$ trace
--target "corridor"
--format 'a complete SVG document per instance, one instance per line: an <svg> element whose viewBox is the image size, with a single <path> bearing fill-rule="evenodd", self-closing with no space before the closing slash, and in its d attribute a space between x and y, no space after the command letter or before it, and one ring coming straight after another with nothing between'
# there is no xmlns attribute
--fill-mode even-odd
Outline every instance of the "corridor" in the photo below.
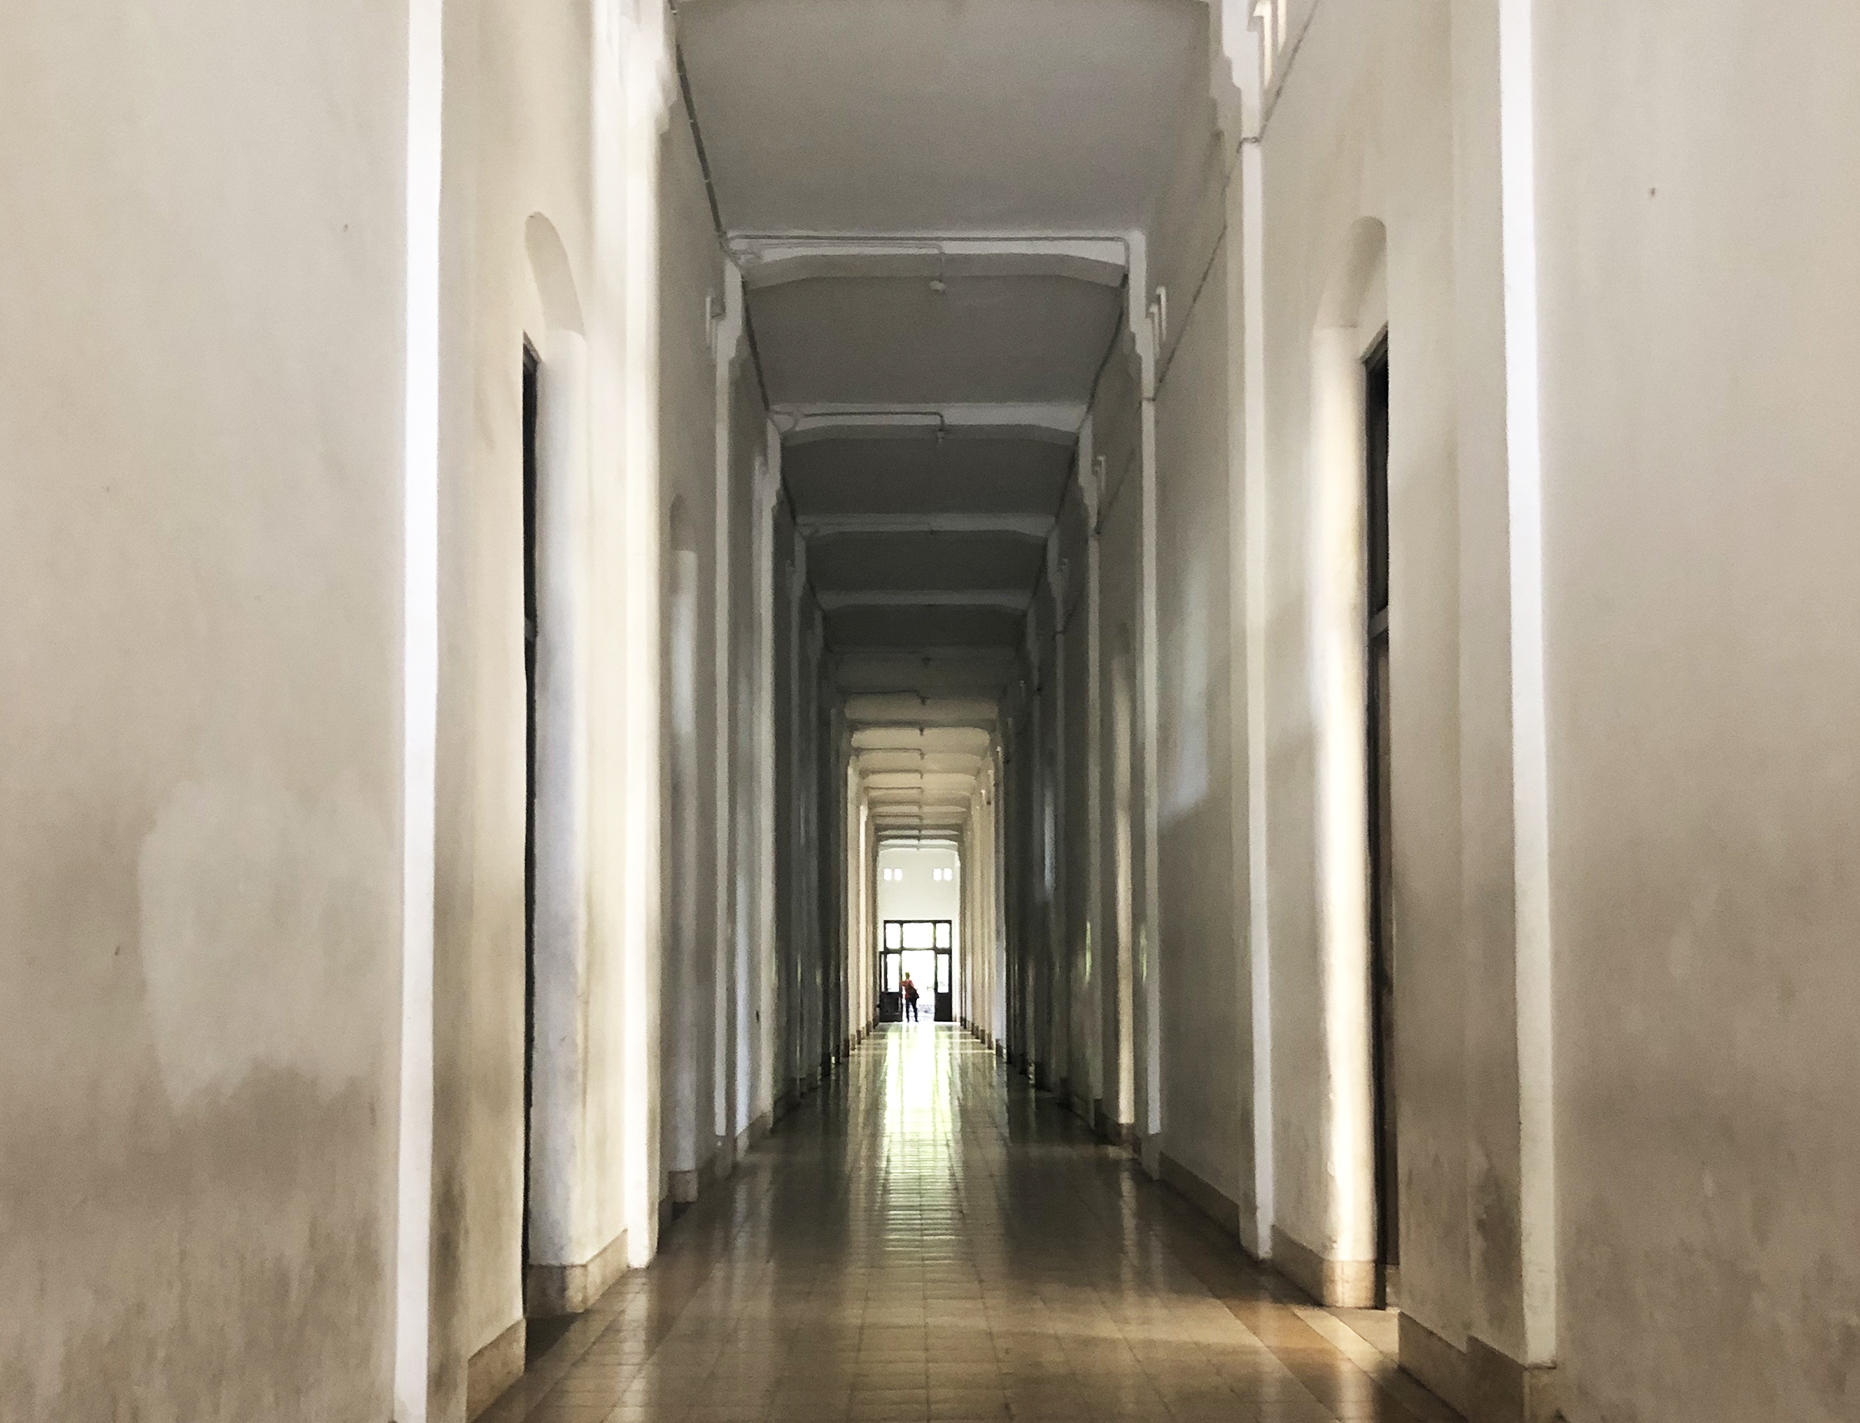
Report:
<svg viewBox="0 0 1860 1423"><path fill-rule="evenodd" d="M957 1029L891 1027L866 1040L832 1086L813 1097L745 1160L728 1189L702 1200L672 1227L654 1265L626 1277L570 1329L485 1416L492 1423L878 1423L882 1420L1127 1420L1131 1423L1416 1423L1453 1417L1367 1341L1385 1316L1311 1308L1279 1277L1251 1265L1207 1222Z"/></svg>
<svg viewBox="0 0 1860 1423"><path fill-rule="evenodd" d="M0 1423L804 1423L896 1419L1132 1423L1856 1423L1860 1406L1860 2L1671 0L27 0L0 24Z"/></svg>

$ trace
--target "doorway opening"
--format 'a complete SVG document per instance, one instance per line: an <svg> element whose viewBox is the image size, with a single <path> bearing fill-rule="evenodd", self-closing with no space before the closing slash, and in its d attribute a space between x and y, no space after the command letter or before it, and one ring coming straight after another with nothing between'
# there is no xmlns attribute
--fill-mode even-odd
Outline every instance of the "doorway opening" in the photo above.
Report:
<svg viewBox="0 0 1860 1423"><path fill-rule="evenodd" d="M938 1023L954 1023L954 922L949 920L889 920L884 922L880 960L880 1019L889 1023L908 1019L903 982L907 978L919 989L919 1015Z"/></svg>
<svg viewBox="0 0 1860 1423"><path fill-rule="evenodd" d="M522 548L524 667L525 671L524 892L525 998L524 1004L522 1241L520 1254L522 1279L527 1279L531 1262L531 1170L536 1028L536 840L538 717L538 652L539 618L537 503L540 360L535 347L526 339L522 348Z"/></svg>
<svg viewBox="0 0 1860 1423"><path fill-rule="evenodd" d="M1385 329L1363 357L1364 389L1366 636L1366 678L1368 889L1377 1256L1378 1302L1388 1309L1399 1306L1400 1246L1396 1092L1394 1071L1396 943L1394 934L1390 709L1389 346Z"/></svg>
<svg viewBox="0 0 1860 1423"><path fill-rule="evenodd" d="M1112 865L1111 886L1115 960L1113 1026L1116 1049L1115 1097L1110 1105L1111 1129L1119 1139L1134 1140L1137 1117L1136 1102L1135 991L1136 880L1134 818L1136 813L1134 660L1129 630L1122 629L1112 661L1111 735L1112 751Z"/></svg>

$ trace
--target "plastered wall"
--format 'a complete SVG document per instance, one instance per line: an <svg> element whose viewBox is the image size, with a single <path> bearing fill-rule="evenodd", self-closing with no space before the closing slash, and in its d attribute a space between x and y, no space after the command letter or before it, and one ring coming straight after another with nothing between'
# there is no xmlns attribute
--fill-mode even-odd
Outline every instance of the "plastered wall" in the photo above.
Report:
<svg viewBox="0 0 1860 1423"><path fill-rule="evenodd" d="M1 1112L0 1392L9 1419L386 1417L391 1407L400 875L405 14L388 7L198 5L161 17L84 2L9 15L0 84L8 141L0 155L1 261L0 585L5 591L0 719L0 1050L7 1089Z"/></svg>
<svg viewBox="0 0 1860 1423"><path fill-rule="evenodd" d="M1860 202L1852 180L1860 131L1860 16L1843 4L1799 5L1780 28L1758 4L1717 2L1628 13L1585 2L1544 11L1539 21L1544 520L1556 1046L1562 1404L1571 1419L1846 1419L1860 1410L1859 1136L1849 1107L1856 1087L1856 766L1854 639L1860 588L1849 546L1860 516L1852 453L1860 436L1860 277L1852 259Z"/></svg>
<svg viewBox="0 0 1860 1423"><path fill-rule="evenodd" d="M1167 1096L1163 1147L1175 1161L1235 1202L1251 1189L1250 1096L1237 1088L1246 1077L1241 1034L1251 1030L1245 1010L1244 901L1236 892L1232 797L1240 765L1227 712L1234 648L1231 620L1226 411L1225 265L1218 245L1196 303L1176 310L1181 324L1158 397L1160 697L1159 754L1159 890L1164 970L1162 1023Z"/></svg>
<svg viewBox="0 0 1860 1423"><path fill-rule="evenodd" d="M1475 1417L1838 1417L1852 1411L1851 1355L1830 1323L1853 1309L1845 1131L1834 1116L1849 968L1839 858L1848 763L1840 634L1850 593L1840 541L1855 284L1841 259L1854 216L1838 141L1786 171L1770 160L1786 134L1850 131L1852 19L1827 6L1778 31L1741 4L1624 17L1598 6L1545 13L1534 28L1539 220L1525 256L1541 265L1542 333L1524 353L1506 343L1504 165L1497 6L1294 6L1261 124L1263 286L1203 332L1176 304L1156 410L1162 1155L1214 1187L1213 1212L1247 1199L1251 1152L1270 1150L1267 1247L1312 1288L1350 1293L1377 1249L1369 1206L1362 892L1360 615L1359 411L1346 376L1384 325L1390 342L1396 1052L1403 1361ZM1238 844L1222 845L1246 759L1226 720L1202 737L1203 678L1245 647L1240 626L1209 623L1224 569L1203 526L1236 491L1234 404L1253 380L1264 422L1263 648L1265 872L1229 902L1270 931L1271 1120L1252 1120L1243 941L1210 953L1201 944L1226 905L1204 891L1201 852L1232 873ZM1103 647L1096 699L1102 857L1093 887L1109 943L1142 891L1141 822L1120 824L1118 780L1141 802L1141 769L1117 766L1120 638L1141 666L1142 546L1131 470L1136 406L1111 363L1094 408ZM1517 924L1518 696L1520 518L1516 394L1506 382L1540 382L1553 999L1533 1001ZM1107 975L1099 1071L1140 1098L1119 1120L1145 1110L1144 979L1122 1019ZM1195 203L1174 198L1151 235L1151 277L1174 293ZM1541 1159L1526 1041L1554 1038L1554 1160ZM1037 1004L1009 1021L1033 1055L1059 1056ZM1821 319L1804 323L1765 270L1813 291ZM1218 989L1231 1014L1177 997L1177 975ZM1010 812L1016 854L1038 853L1032 810ZM1221 1065L1213 1084L1171 1065L1191 1058ZM1261 344L1235 351L1255 313Z"/></svg>
<svg viewBox="0 0 1860 1423"><path fill-rule="evenodd" d="M891 920L958 920L962 888L957 872L960 858L955 848L929 847L918 848L889 843L880 847L877 860L879 875L876 891L877 912L880 923ZM947 880L936 880L932 871L949 871L953 876ZM899 880L886 879L886 870L895 870L903 876Z"/></svg>

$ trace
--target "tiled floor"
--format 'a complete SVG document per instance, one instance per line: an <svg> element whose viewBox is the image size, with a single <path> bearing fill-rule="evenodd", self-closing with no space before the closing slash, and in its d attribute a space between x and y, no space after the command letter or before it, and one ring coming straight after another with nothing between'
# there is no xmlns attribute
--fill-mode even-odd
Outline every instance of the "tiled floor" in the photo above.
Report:
<svg viewBox="0 0 1860 1423"><path fill-rule="evenodd" d="M991 1054L955 1029L926 1027L882 1031L856 1053L849 1070L787 1118L723 1186L674 1226L654 1267L628 1276L568 1331L485 1417L493 1423L813 1423L817 1420L1155 1420L1159 1423L1440 1423L1453 1417L1337 1316L1302 1305L1283 1281L1248 1264L1211 1224L998 1065Z"/></svg>

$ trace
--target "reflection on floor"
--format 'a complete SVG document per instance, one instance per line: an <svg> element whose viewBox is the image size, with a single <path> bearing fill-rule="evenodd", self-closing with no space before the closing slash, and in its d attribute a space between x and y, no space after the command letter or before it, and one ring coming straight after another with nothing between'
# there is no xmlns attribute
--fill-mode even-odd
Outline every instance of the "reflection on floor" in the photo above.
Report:
<svg viewBox="0 0 1860 1423"><path fill-rule="evenodd" d="M832 1420L1210 1420L1232 1423L1400 1423L1454 1418L1339 1316L1300 1305L1291 1287L1249 1263L1210 1223L1005 1070L959 1029L882 1030L855 1054L849 1069L780 1125L731 1180L679 1220L653 1268L629 1275L571 1328L485 1417L493 1423L733 1423Z"/></svg>
<svg viewBox="0 0 1860 1423"><path fill-rule="evenodd" d="M1379 1352L1391 1358L1397 1357L1399 1346L1399 1314L1393 1310L1334 1308L1330 1312Z"/></svg>

